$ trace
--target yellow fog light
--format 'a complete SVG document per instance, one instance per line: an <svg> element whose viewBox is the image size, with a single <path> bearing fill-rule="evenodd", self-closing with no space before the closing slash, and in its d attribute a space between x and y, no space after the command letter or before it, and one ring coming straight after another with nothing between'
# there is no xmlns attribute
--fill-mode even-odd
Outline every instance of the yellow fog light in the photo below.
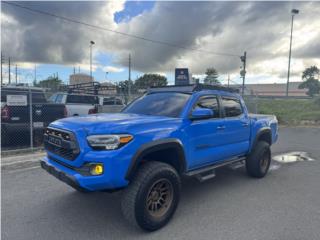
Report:
<svg viewBox="0 0 320 240"><path fill-rule="evenodd" d="M103 164L93 164L90 169L90 173L93 175L101 175L103 172Z"/></svg>

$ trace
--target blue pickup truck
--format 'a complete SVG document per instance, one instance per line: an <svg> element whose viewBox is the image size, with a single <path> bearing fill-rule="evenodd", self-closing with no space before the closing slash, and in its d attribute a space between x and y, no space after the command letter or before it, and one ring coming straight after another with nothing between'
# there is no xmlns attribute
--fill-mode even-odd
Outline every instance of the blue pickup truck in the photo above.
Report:
<svg viewBox="0 0 320 240"><path fill-rule="evenodd" d="M277 120L275 116L265 115L250 115L240 95L232 89L219 86L209 86L199 84L184 86L169 86L149 89L147 93L130 104L120 113L114 114L99 114L61 119L50 124L44 135L45 148L48 154L41 162L41 167L62 181L70 185L79 191L107 191L124 190L121 205L125 218L148 231L154 231L165 225L172 217L177 207L179 201L181 180L182 176L195 177L201 181L209 179L215 176L215 169L227 165L245 164L248 175L257 178L261 178L265 176L269 169L271 158L270 146L277 140L278 132Z"/></svg>

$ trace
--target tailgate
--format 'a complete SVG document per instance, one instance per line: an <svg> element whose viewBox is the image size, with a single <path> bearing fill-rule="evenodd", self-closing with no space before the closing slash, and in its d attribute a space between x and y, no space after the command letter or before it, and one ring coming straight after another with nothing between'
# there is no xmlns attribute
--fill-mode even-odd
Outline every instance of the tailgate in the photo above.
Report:
<svg viewBox="0 0 320 240"><path fill-rule="evenodd" d="M33 104L32 107L32 120L35 124L37 127L41 127L46 126L50 123L58 119L64 118L64 112L65 108L63 104L51 104L45 103L43 104ZM7 106L5 107L9 110L9 114L10 118L2 122L13 123L30 123L30 105L26 106Z"/></svg>
<svg viewBox="0 0 320 240"><path fill-rule="evenodd" d="M42 122L46 125L58 119L64 118L64 116L65 106L62 104L55 104L45 103L43 104L33 104L32 110L33 112L33 122Z"/></svg>

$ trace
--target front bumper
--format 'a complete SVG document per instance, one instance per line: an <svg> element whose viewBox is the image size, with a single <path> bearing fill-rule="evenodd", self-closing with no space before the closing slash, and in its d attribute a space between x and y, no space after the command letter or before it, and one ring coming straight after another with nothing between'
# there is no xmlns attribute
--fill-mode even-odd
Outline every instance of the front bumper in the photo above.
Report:
<svg viewBox="0 0 320 240"><path fill-rule="evenodd" d="M92 153L92 158L90 154L85 155L89 163L102 163L104 166L104 172L100 175L92 175L84 174L85 165L77 166L79 167L72 166L63 161L56 156L50 156L53 154L50 154L41 160L41 165L47 172L56 177L60 180L77 189L88 191L107 191L119 189L124 187L128 185L128 181L124 178L125 174L125 169L127 169L124 164L120 164L121 161L114 161L114 159L100 159L98 153Z"/></svg>
<svg viewBox="0 0 320 240"><path fill-rule="evenodd" d="M42 168L48 172L50 174L54 176L58 179L74 188L79 191L87 191L87 190L81 187L75 177L67 174L58 169L53 166L46 163L45 161L41 160L40 163Z"/></svg>

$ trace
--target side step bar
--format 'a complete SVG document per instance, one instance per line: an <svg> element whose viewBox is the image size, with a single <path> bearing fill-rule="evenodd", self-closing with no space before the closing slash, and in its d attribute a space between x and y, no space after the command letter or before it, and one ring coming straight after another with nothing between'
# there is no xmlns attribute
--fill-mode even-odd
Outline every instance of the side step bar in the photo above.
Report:
<svg viewBox="0 0 320 240"><path fill-rule="evenodd" d="M241 158L234 158L226 161L220 162L207 166L197 169L189 171L190 172L185 173L185 175L189 177L194 176L201 182L212 178L215 177L215 169L221 167L229 165L233 170L244 165L241 162L245 160L247 158L243 157L239 157ZM233 166L238 166L234 168Z"/></svg>
<svg viewBox="0 0 320 240"><path fill-rule="evenodd" d="M211 170L210 170L206 172L197 174L194 176L196 177L198 181L202 182L210 179L215 177L215 169Z"/></svg>

